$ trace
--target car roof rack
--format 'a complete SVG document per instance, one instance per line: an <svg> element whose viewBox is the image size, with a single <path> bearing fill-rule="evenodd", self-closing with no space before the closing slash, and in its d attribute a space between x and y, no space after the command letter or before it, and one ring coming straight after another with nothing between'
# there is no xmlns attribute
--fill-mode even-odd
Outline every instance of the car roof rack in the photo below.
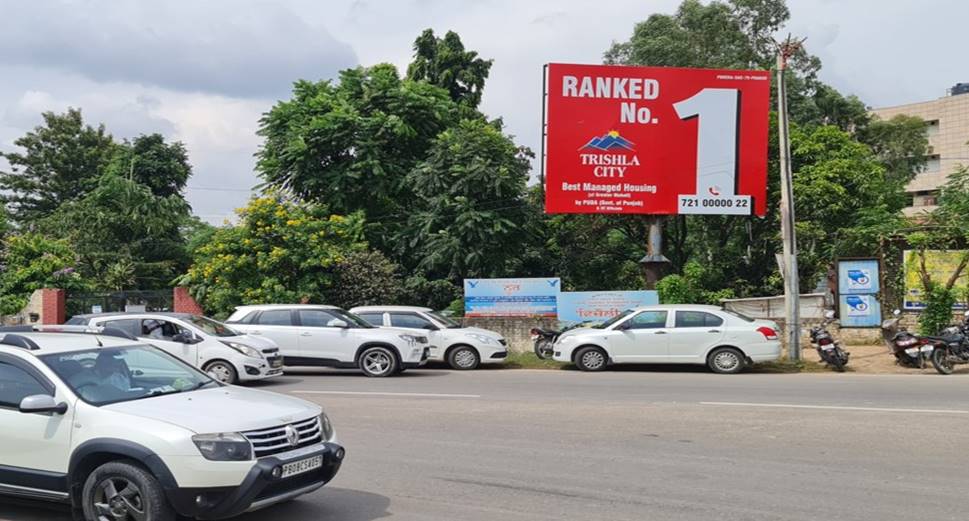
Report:
<svg viewBox="0 0 969 521"><path fill-rule="evenodd" d="M15 347L23 348L29 350L36 350L40 348L38 344L32 340L19 334L13 333L6 333L0 340L0 344L9 345Z"/></svg>
<svg viewBox="0 0 969 521"><path fill-rule="evenodd" d="M35 341L16 333L25 333L29 332L55 334L59 333L82 334L101 336L107 336L132 340L138 340L135 336L119 328L107 327L94 330L89 326L59 325L27 325L23 326L12 326L0 327L0 334L3 334L0 343L30 350L35 350L40 348Z"/></svg>

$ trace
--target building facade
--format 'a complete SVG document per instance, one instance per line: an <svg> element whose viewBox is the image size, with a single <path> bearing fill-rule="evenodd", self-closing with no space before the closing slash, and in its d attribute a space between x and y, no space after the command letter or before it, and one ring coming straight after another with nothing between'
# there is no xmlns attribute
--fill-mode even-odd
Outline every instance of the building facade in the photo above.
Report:
<svg viewBox="0 0 969 521"><path fill-rule="evenodd" d="M911 216L934 209L940 188L946 181L948 176L961 165L969 165L969 83L960 83L950 89L947 96L934 100L891 107L873 109L871 113L886 121L900 113L925 119L929 148L925 171L918 173L908 186L907 190L912 199L911 206L905 209L905 214Z"/></svg>

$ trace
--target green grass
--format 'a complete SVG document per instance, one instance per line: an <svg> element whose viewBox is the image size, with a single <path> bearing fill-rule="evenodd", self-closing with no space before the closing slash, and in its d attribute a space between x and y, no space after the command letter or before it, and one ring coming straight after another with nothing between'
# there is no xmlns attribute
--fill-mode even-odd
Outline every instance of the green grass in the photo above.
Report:
<svg viewBox="0 0 969 521"><path fill-rule="evenodd" d="M753 365L749 371L753 373L783 374L794 373L807 373L834 372L829 368L824 364L812 361L801 361L795 362L788 359L784 359L776 361L760 363Z"/></svg>
<svg viewBox="0 0 969 521"><path fill-rule="evenodd" d="M504 367L511 369L562 369L570 364L559 362L552 360L544 360L540 359L532 352L525 352L519 353L509 351Z"/></svg>

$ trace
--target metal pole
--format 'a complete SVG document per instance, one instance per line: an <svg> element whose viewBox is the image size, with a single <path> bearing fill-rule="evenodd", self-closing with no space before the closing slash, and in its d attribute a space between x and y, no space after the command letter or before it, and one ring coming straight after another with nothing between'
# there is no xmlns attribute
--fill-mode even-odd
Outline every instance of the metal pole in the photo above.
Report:
<svg viewBox="0 0 969 521"><path fill-rule="evenodd" d="M787 42L781 46L777 59L778 122L780 166L781 196L780 206L783 247L783 256L785 292L785 326L790 359L796 361L800 360L799 280L797 264L797 251L794 225L795 221L793 203L792 176L790 161L790 150L785 77L785 71L789 55L795 48L789 37Z"/></svg>
<svg viewBox="0 0 969 521"><path fill-rule="evenodd" d="M545 149L547 133L546 116L547 118L547 102L548 64L543 65L542 105L541 137L540 146L540 155L539 159L540 163L540 189L544 195L545 189Z"/></svg>

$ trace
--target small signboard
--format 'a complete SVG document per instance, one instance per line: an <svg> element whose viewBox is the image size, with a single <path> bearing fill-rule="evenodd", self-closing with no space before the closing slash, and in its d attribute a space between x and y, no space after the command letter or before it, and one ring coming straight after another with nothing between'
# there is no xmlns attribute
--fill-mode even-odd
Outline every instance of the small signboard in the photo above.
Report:
<svg viewBox="0 0 969 521"><path fill-rule="evenodd" d="M842 327L875 327L879 325L881 321L881 313L880 304L874 295L840 295L840 319Z"/></svg>
<svg viewBox="0 0 969 521"><path fill-rule="evenodd" d="M464 279L465 317L526 317L530 316L557 317L557 301L561 285L560 278L503 278L499 279Z"/></svg>
<svg viewBox="0 0 969 521"><path fill-rule="evenodd" d="M603 322L619 314L624 310L640 306L654 305L659 303L657 291L588 291L586 292L563 292L559 294L558 303L558 319L562 322L578 323L585 322Z"/></svg>
<svg viewBox="0 0 969 521"><path fill-rule="evenodd" d="M839 261L838 266L839 294L862 294L871 295L879 292L879 263L877 259L863 259L859 260L843 260Z"/></svg>

